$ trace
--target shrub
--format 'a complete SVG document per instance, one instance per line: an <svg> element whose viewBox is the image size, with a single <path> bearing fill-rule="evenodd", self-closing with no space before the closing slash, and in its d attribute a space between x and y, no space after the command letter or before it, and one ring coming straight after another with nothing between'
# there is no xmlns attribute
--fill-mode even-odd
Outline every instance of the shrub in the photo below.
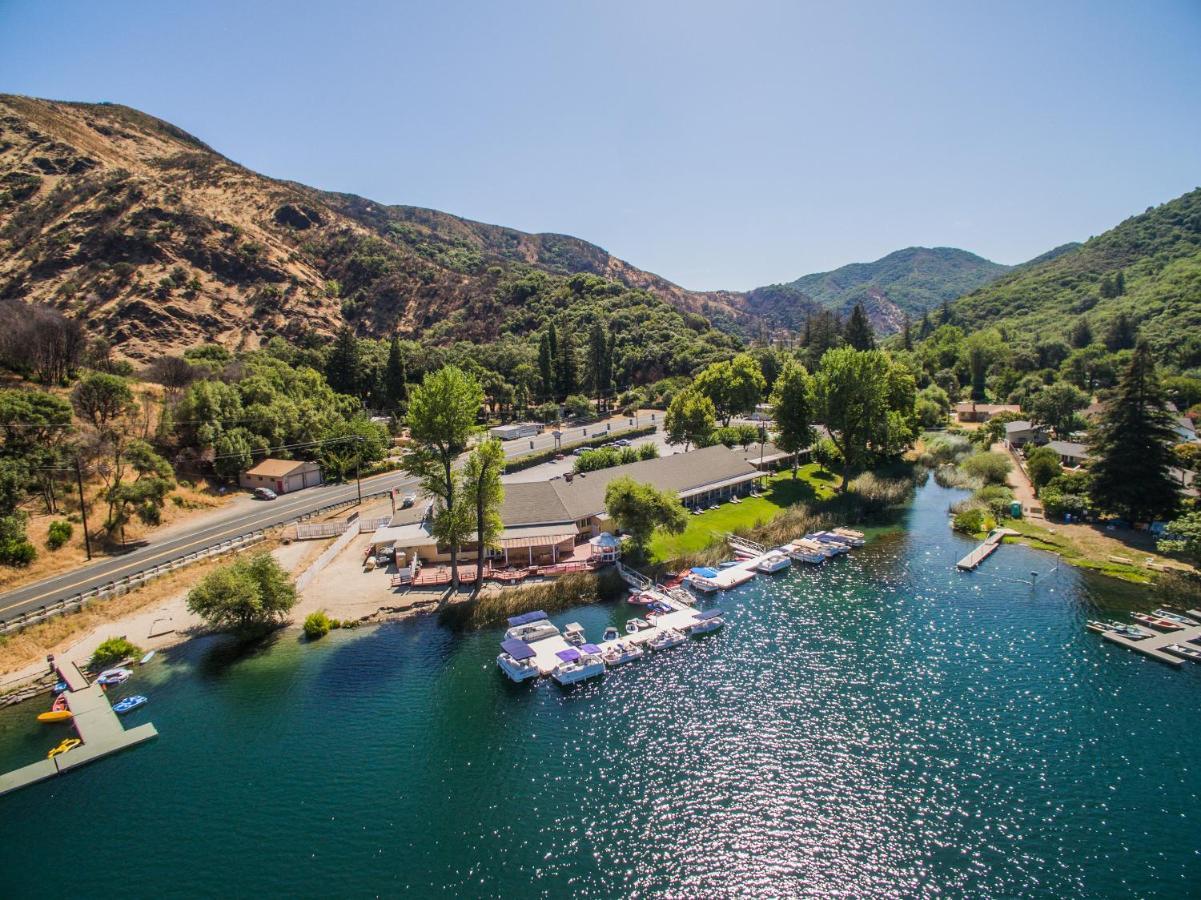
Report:
<svg viewBox="0 0 1201 900"><path fill-rule="evenodd" d="M986 508L979 506L972 506L959 512L954 516L953 525L954 530L973 535L988 532L997 525Z"/></svg>
<svg viewBox="0 0 1201 900"><path fill-rule="evenodd" d="M977 490L984 486L980 479L967 473L955 465L946 464L938 467L934 472L935 482L944 487Z"/></svg>
<svg viewBox="0 0 1201 900"><path fill-rule="evenodd" d="M0 517L0 563L16 567L23 567L28 565L36 558L37 552L32 543L27 540L25 528L27 517L23 511L17 510L9 515Z"/></svg>
<svg viewBox="0 0 1201 900"><path fill-rule="evenodd" d="M112 637L102 642L94 652L91 658L91 666L103 668L112 665L124 659L135 657L141 654L141 649L123 637Z"/></svg>
<svg viewBox="0 0 1201 900"><path fill-rule="evenodd" d="M574 394L567 397L564 402L564 406L567 413L571 418L580 419L590 417L594 411L591 403L587 397L578 394Z"/></svg>
<svg viewBox="0 0 1201 900"><path fill-rule="evenodd" d="M660 454L658 445L654 443L647 443L637 447L638 458L641 460L648 460L658 458Z"/></svg>
<svg viewBox="0 0 1201 900"><path fill-rule="evenodd" d="M308 639L313 640L317 639L329 633L332 627L335 627L332 621L322 609L309 614L305 619L303 625L304 633Z"/></svg>
<svg viewBox="0 0 1201 900"><path fill-rule="evenodd" d="M889 507L904 503L908 498L913 488L913 481L905 479L890 479L881 477L872 473L864 473L852 480L848 485L847 492L860 500L864 514L872 514L880 512Z"/></svg>
<svg viewBox="0 0 1201 900"><path fill-rule="evenodd" d="M828 438L824 438L817 441L812 448L812 458L824 469L828 471L835 471L840 470L843 464L842 454L832 440Z"/></svg>
<svg viewBox="0 0 1201 900"><path fill-rule="evenodd" d="M51 523L48 530L47 545L51 550L57 550L67 543L73 533L73 527L70 522L63 520L59 520Z"/></svg>
<svg viewBox="0 0 1201 900"><path fill-rule="evenodd" d="M929 457L935 465L955 462L971 451L971 443L966 436L943 433L923 435L923 442L925 449L925 456ZM929 465L924 458L923 463Z"/></svg>
<svg viewBox="0 0 1201 900"><path fill-rule="evenodd" d="M1059 456L1055 451L1048 447L1039 447L1029 453L1026 460L1027 473L1036 490L1040 490L1051 481L1062 473L1062 469Z"/></svg>
<svg viewBox="0 0 1201 900"><path fill-rule="evenodd" d="M1014 498L1013 492L1005 485L989 484L975 492L974 499L988 508L993 517L997 520L1008 517L1010 505Z"/></svg>
<svg viewBox="0 0 1201 900"><path fill-rule="evenodd" d="M274 624L292 608L296 599L295 588L290 578L269 553L263 552L245 559L239 559L208 574L188 593L187 608L213 625L239 631L249 631Z"/></svg>
<svg viewBox="0 0 1201 900"><path fill-rule="evenodd" d="M1008 456L1002 453L992 452L981 452L968 457L961 463L963 470L968 474L977 478L986 483L1004 484L1007 476L1012 468L1012 463Z"/></svg>

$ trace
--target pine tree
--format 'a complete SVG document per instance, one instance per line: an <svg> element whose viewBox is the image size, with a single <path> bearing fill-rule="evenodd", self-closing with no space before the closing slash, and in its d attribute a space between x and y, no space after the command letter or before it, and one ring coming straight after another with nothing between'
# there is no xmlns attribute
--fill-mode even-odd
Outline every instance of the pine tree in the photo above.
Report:
<svg viewBox="0 0 1201 900"><path fill-rule="evenodd" d="M1175 461L1171 450L1176 437L1166 397L1161 388L1148 343L1140 342L1105 411L1089 445L1094 459L1091 468L1091 497L1096 506L1122 515L1133 523L1169 516L1179 502L1178 486L1169 472Z"/></svg>
<svg viewBox="0 0 1201 900"><path fill-rule="evenodd" d="M933 329L928 310L924 310L919 327L919 339L923 340L929 336Z"/></svg>
<svg viewBox="0 0 1201 900"><path fill-rule="evenodd" d="M559 350L555 374L557 398L562 399L578 391L576 350L574 340L574 334L569 328L565 328L559 339Z"/></svg>
<svg viewBox="0 0 1201 900"><path fill-rule="evenodd" d="M949 300L944 300L942 305L940 325L948 325L953 324L953 315L950 306Z"/></svg>
<svg viewBox="0 0 1201 900"><path fill-rule="evenodd" d="M539 398L544 401L552 400L555 394L554 375L554 357L551 349L550 330L542 333L539 345L539 358L538 362L541 385L539 393Z"/></svg>
<svg viewBox="0 0 1201 900"><path fill-rule="evenodd" d="M612 363L611 358L612 342L606 325L599 320L593 324L590 332L588 354L588 373L590 386L600 408L605 397L610 393L612 385Z"/></svg>
<svg viewBox="0 0 1201 900"><path fill-rule="evenodd" d="M1077 349L1081 349L1090 345L1093 341L1093 336L1091 326L1087 318L1083 316L1076 321L1069 337L1071 345Z"/></svg>
<svg viewBox="0 0 1201 900"><path fill-rule="evenodd" d="M875 350L875 340L873 331L862 305L857 303L854 308L846 328L845 337L847 344L857 350Z"/></svg>
<svg viewBox="0 0 1201 900"><path fill-rule="evenodd" d="M906 351L913 351L913 344L911 330L911 322L909 314L906 312L903 317L902 330L902 348Z"/></svg>
<svg viewBox="0 0 1201 900"><path fill-rule="evenodd" d="M338 393L358 396L361 385L361 369L358 342L349 326L343 326L338 333L326 364L326 378L331 388Z"/></svg>
<svg viewBox="0 0 1201 900"><path fill-rule="evenodd" d="M407 399L407 371L398 336L393 334L383 377L383 390L386 401L393 410L401 407Z"/></svg>
<svg viewBox="0 0 1201 900"><path fill-rule="evenodd" d="M1123 271L1118 271L1114 279L1115 291L1115 296L1121 296L1125 294L1125 279Z"/></svg>
<svg viewBox="0 0 1201 900"><path fill-rule="evenodd" d="M1129 313L1121 312L1110 323L1106 330L1104 341L1107 349L1112 352L1133 348L1137 342L1137 328Z"/></svg>

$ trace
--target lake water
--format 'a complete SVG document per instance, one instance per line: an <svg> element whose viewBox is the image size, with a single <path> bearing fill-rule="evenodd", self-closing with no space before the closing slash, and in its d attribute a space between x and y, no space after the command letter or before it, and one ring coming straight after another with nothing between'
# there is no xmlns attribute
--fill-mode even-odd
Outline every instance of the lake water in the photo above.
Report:
<svg viewBox="0 0 1201 900"><path fill-rule="evenodd" d="M459 637L426 620L337 634L307 646L289 633L256 655L230 658L215 642L198 642L160 656L123 690L152 697L128 722L154 721L157 741L0 800L0 888L6 896L197 896L530 895L605 897L635 893L683 896L842 894L848 896L1197 896L1201 881L1201 665L1175 671L1108 644L1083 629L1085 618L1130 605L1131 595L1028 549L1006 545L973 576L952 567L971 543L949 533L945 508L957 495L930 482L920 490L899 531L818 569L797 568L721 596L727 629L566 691L549 682L513 686L494 667L498 630ZM7 768L38 759L56 740L26 706L0 711L0 764ZM557 620L583 622L591 638L632 614L626 604L587 606Z"/></svg>

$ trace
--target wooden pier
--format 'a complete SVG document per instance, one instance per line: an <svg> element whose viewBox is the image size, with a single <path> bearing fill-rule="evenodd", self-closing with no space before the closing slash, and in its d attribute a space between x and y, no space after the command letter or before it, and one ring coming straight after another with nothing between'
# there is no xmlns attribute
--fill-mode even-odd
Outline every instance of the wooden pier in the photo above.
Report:
<svg viewBox="0 0 1201 900"><path fill-rule="evenodd" d="M1011 529L1002 528L991 531L984 541L970 553L957 562L957 568L963 571L973 571L996 550L1005 536L1017 536L1021 533Z"/></svg>
<svg viewBox="0 0 1201 900"><path fill-rule="evenodd" d="M1157 661L1178 668L1185 660L1162 649L1173 644L1184 644L1201 637L1201 625L1182 628L1164 633L1158 633L1140 640L1133 640L1111 631L1102 632L1101 636L1106 640L1137 652ZM1201 621L1201 610L1188 610L1186 614ZM1201 649L1198 644L1190 645Z"/></svg>
<svg viewBox="0 0 1201 900"><path fill-rule="evenodd" d="M45 759L0 775L0 795L42 781L100 758L143 742L157 736L157 731L150 722L127 730L122 725L99 684L91 684L73 663L58 668L59 677L67 684L67 704L73 715L71 721L83 744L52 759ZM61 737L61 731L48 732Z"/></svg>

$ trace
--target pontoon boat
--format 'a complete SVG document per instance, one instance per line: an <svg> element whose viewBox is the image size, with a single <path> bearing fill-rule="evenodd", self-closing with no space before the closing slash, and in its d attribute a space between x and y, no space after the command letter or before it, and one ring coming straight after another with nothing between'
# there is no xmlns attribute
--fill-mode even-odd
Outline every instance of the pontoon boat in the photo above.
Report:
<svg viewBox="0 0 1201 900"><path fill-rule="evenodd" d="M534 661L536 653L526 642L513 638L501 642L502 653L497 656L497 663L502 672L512 680L518 682L537 677L540 673Z"/></svg>
<svg viewBox="0 0 1201 900"><path fill-rule="evenodd" d="M562 661L554 669L551 676L561 685L568 685L605 674L605 664L600 654L599 647L593 644L584 644L580 648L570 647L560 651L556 654Z"/></svg>

